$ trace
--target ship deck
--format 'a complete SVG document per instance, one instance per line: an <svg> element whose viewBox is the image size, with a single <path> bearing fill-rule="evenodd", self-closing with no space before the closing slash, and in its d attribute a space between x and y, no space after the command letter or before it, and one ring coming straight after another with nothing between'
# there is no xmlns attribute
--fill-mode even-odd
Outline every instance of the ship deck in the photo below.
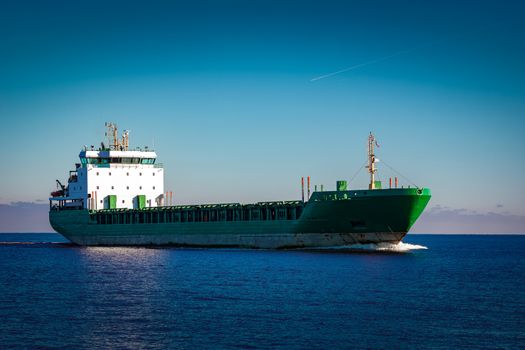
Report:
<svg viewBox="0 0 525 350"><path fill-rule="evenodd" d="M166 206L138 209L111 209L92 211L89 212L90 224L130 224L155 223L210 222L247 221L297 220L301 215L306 204L301 201L282 201L280 202L261 202L254 204L248 204L244 205L237 203L221 204Z"/></svg>

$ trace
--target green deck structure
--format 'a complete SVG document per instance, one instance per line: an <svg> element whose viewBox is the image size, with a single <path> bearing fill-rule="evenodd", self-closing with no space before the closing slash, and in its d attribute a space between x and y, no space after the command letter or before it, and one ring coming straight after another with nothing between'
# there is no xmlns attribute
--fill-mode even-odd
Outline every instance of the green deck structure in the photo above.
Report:
<svg viewBox="0 0 525 350"><path fill-rule="evenodd" d="M107 198L108 208L111 209L116 209L117 207L117 196L115 195L108 195Z"/></svg>

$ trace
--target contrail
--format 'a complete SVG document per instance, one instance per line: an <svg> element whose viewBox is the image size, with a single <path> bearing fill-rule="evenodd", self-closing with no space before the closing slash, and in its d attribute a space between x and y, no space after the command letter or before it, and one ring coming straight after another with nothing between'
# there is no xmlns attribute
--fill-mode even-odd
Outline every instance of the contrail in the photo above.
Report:
<svg viewBox="0 0 525 350"><path fill-rule="evenodd" d="M345 72L353 70L365 66L383 61L399 55L406 54L415 50L421 48L421 46L417 46L412 48L400 51L397 52L389 55L366 62L362 63L349 67L343 69L338 71L319 76L312 79L309 81L312 82L317 81L326 78Z"/></svg>

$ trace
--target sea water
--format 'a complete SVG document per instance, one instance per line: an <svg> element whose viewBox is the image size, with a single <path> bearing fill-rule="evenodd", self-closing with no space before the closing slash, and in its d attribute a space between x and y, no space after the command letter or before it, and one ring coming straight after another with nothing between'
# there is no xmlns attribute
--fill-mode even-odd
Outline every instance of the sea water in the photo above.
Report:
<svg viewBox="0 0 525 350"><path fill-rule="evenodd" d="M401 245L368 245L308 250L284 250L141 248L77 247L55 234L0 234L0 348L161 349L253 349L450 348L517 348L525 346L525 235L408 235Z"/></svg>

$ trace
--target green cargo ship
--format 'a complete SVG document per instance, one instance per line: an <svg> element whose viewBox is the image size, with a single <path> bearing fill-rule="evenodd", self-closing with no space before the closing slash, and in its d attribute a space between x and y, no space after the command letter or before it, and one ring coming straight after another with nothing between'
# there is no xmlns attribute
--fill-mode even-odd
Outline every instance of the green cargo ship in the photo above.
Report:
<svg viewBox="0 0 525 350"><path fill-rule="evenodd" d="M424 210L431 196L430 190L426 188L397 188L397 178L395 188L382 189L380 182L375 180L374 135L370 134L368 145L368 171L370 175L369 189L349 190L345 181L337 181L337 191L314 191L311 195L308 177L308 193L305 200L303 180L303 199L294 201L259 202L252 204L238 204L172 205L172 194L163 190L163 166L156 163L156 153L148 150L129 150L127 132L118 140L116 125L109 123L110 147L102 146L97 150L85 148L80 154L80 162L70 174L67 187L60 184L60 189L51 195L49 216L52 227L72 242L81 245L127 246L163 245L211 247L289 248L345 246L360 243L400 242Z"/></svg>

